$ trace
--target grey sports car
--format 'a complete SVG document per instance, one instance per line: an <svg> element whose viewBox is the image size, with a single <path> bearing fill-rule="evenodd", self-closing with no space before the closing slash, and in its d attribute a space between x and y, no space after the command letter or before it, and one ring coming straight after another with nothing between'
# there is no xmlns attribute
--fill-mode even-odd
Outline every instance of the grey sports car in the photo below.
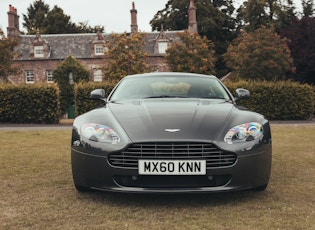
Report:
<svg viewBox="0 0 315 230"><path fill-rule="evenodd" d="M269 122L261 115L238 106L235 101L249 97L249 92L244 89L236 89L235 99L222 82L214 76L186 73L146 73L148 74L131 75L123 78L106 99L104 90L98 89L91 92L91 99L104 100L104 106L95 109L77 117L74 121L72 133L71 150L72 169L74 184L78 191L94 190L143 193L167 193L216 192L242 190L246 189L263 190L267 187L270 175L272 154L271 137Z"/></svg>

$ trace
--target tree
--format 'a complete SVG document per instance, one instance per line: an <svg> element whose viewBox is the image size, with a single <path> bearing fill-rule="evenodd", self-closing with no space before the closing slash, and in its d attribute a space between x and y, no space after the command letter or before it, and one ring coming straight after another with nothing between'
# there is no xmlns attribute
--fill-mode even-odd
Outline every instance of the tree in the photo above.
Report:
<svg viewBox="0 0 315 230"><path fill-rule="evenodd" d="M106 78L113 80L121 79L123 77L127 75L139 73L143 73L153 71L146 63L146 61L148 54L144 52L144 45L145 47L144 37L147 35L144 33L133 33L129 34L125 33L121 34L115 34L113 33L105 48L105 58L106 62L105 73Z"/></svg>
<svg viewBox="0 0 315 230"><path fill-rule="evenodd" d="M52 34L75 33L96 33L97 31L102 32L104 31L104 27L98 26L92 27L87 24L87 22L81 22L77 25L71 22L71 17L65 14L61 8L55 5L51 11L49 5L42 0L37 0L27 8L28 14L23 16L24 21L23 25L27 30L27 34L36 34L38 30L42 34Z"/></svg>
<svg viewBox="0 0 315 230"><path fill-rule="evenodd" d="M315 17L304 16L302 19L295 18L291 26L282 30L280 35L287 38L289 47L290 48L296 69L296 71L290 76L295 80L305 83L315 84L315 38Z"/></svg>
<svg viewBox="0 0 315 230"><path fill-rule="evenodd" d="M13 64L13 60L17 58L19 55L15 52L14 51L14 47L18 44L18 40L16 39L10 39L6 38L2 30L0 28L0 82L7 82L8 80L8 76L11 75L17 74L19 71L19 69L16 65L15 67L11 64Z"/></svg>
<svg viewBox="0 0 315 230"><path fill-rule="evenodd" d="M36 34L37 30L41 33L45 32L44 31L44 26L43 24L48 13L50 9L48 4L44 3L45 2L41 0L37 0L36 2L35 0L33 5L31 4L27 9L27 15L23 14L23 18L24 20L23 25L27 30L27 34Z"/></svg>
<svg viewBox="0 0 315 230"><path fill-rule="evenodd" d="M312 0L302 0L303 16L306 17L312 17L314 15L315 11L314 7L315 5L314 6L314 1Z"/></svg>
<svg viewBox="0 0 315 230"><path fill-rule="evenodd" d="M237 77L248 79L276 80L285 79L287 73L293 69L293 61L290 55L290 51L287 45L287 39L281 39L280 36L275 33L273 29L262 27L250 33L244 32L234 43L230 45L227 52L224 56L228 67L230 67L235 73Z"/></svg>
<svg viewBox="0 0 315 230"><path fill-rule="evenodd" d="M57 68L53 71L54 81L58 84L60 91L60 106L62 114L66 113L68 108L69 102L73 102L73 96L74 98L73 89L73 84L82 81L88 81L89 79L89 71L85 69L85 67L76 60L73 56L69 55L68 57L63 60Z"/></svg>
<svg viewBox="0 0 315 230"><path fill-rule="evenodd" d="M80 32L81 30L81 33L96 33L98 32L103 33L105 29L104 30L104 26L97 26L91 27L91 26L87 24L89 23L87 21L83 22L79 22L78 27Z"/></svg>
<svg viewBox="0 0 315 230"><path fill-rule="evenodd" d="M238 20L236 20L240 23L239 27L246 30L248 32L252 32L264 26L270 28L275 28L277 32L282 28L290 24L291 18L295 16L293 2L292 0L287 0L287 4L285 5L279 0L248 0L243 2L243 3L237 11L238 12L237 16Z"/></svg>
<svg viewBox="0 0 315 230"><path fill-rule="evenodd" d="M198 32L201 36L206 36L210 40L214 42L217 59L216 66L216 71L220 77L228 72L222 58L222 54L225 53L229 43L236 37L236 32L235 28L236 24L235 18L233 15L235 10L232 0L195 0L195 5L197 9ZM182 30L187 29L188 23L188 14L189 0L169 0L166 5L165 8L157 12L154 17L150 22L153 31L156 29L160 30L163 26L164 30Z"/></svg>
<svg viewBox="0 0 315 230"><path fill-rule="evenodd" d="M44 20L43 25L44 29L43 33L48 34L55 34L74 33L79 33L81 32L79 28L73 23L71 22L70 17L70 16L65 15L62 9L57 6L55 6L52 10L47 13L47 15Z"/></svg>
<svg viewBox="0 0 315 230"><path fill-rule="evenodd" d="M179 38L180 36L181 41L177 42L166 50L166 58L168 63L173 71L178 72L191 72L205 74L215 74L215 64L216 58L215 56L214 45L212 42L208 41L206 37L202 37L196 33L191 34L186 31L183 33L178 33Z"/></svg>

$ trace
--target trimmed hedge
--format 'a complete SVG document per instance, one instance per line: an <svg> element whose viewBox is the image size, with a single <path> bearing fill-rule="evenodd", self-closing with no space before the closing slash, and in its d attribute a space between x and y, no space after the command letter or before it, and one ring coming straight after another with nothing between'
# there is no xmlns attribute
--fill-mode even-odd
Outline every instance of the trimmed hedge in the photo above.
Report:
<svg viewBox="0 0 315 230"><path fill-rule="evenodd" d="M315 98L314 91L314 87L306 84L301 84L296 82L286 81L271 82L263 81L241 81L237 82L225 82L226 85L233 94L237 88L244 88L249 90L251 94L250 100L243 100L237 103L254 111L265 115L270 120L306 120L311 118L314 114L314 102Z"/></svg>
<svg viewBox="0 0 315 230"><path fill-rule="evenodd" d="M314 87L306 84L301 84L289 81L270 82L264 81L241 81L237 82L225 82L225 85L233 94L237 88L245 88L249 90L251 94L251 99L239 101L238 104L246 107L253 111L263 114L270 120L306 120L311 118L314 113L314 102L315 100ZM76 115L82 114L92 109L99 107L103 102L88 99L91 91L98 88L104 88L107 97L117 83L104 83L82 82L75 85L74 89L75 101L75 107Z"/></svg>
<svg viewBox="0 0 315 230"><path fill-rule="evenodd" d="M103 83L87 82L80 82L80 83L74 85L74 96L75 112L76 116L80 115L86 112L98 107L103 104L101 101L89 99L90 93L95 89L103 88L105 91L107 97L117 83L113 82L107 83L101 82Z"/></svg>
<svg viewBox="0 0 315 230"><path fill-rule="evenodd" d="M59 90L56 84L39 85L21 85L17 86L9 84L0 84L0 122L23 123L45 123L50 124L59 122Z"/></svg>

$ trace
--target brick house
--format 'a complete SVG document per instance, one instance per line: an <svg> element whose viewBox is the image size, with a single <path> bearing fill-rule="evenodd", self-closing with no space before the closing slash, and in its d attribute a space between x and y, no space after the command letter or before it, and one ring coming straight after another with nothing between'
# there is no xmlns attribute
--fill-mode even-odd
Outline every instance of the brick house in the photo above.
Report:
<svg viewBox="0 0 315 230"><path fill-rule="evenodd" d="M18 37L19 41L16 50L20 55L19 59L14 60L14 65L20 66L21 72L17 75L9 76L9 80L14 84L31 84L38 83L53 82L53 70L70 54L74 57L90 71L90 81L105 81L102 70L105 66L104 51L104 45L110 34L95 33L91 34L87 33L83 34L48 34L24 35L20 34L19 27L19 17L16 8L10 5L8 13L8 21L7 34L8 38ZM166 31L162 30L154 32L146 32L145 45L145 50L149 55L147 63L162 72L169 71L169 67L166 62L164 57L166 48L174 42L179 39L177 35L178 31ZM196 11L194 0L191 0L188 12L189 19L188 32L197 32ZM131 11L130 9L131 19L131 29L130 33L138 33L137 16L137 11L133 2Z"/></svg>

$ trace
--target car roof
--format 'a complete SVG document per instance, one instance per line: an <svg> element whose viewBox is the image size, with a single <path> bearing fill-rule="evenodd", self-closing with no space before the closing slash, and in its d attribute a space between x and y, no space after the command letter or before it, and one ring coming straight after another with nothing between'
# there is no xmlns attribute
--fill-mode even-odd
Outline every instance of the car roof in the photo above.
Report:
<svg viewBox="0 0 315 230"><path fill-rule="evenodd" d="M212 78L216 79L218 78L213 75L209 75L193 73L179 72L150 72L152 73L147 73L139 74L129 75L123 78L134 78L151 77L171 77L175 77L179 76L184 77L197 77Z"/></svg>

